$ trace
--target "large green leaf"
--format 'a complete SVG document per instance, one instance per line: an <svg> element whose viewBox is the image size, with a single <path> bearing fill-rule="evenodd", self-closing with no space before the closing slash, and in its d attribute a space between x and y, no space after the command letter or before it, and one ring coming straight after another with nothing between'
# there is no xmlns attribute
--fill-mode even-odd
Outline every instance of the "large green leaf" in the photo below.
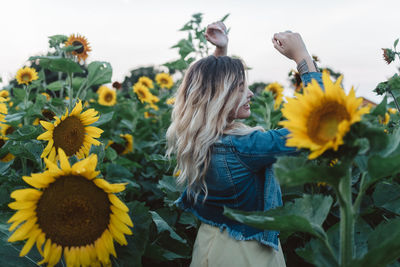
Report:
<svg viewBox="0 0 400 267"><path fill-rule="evenodd" d="M374 181L385 177L389 177L398 173L400 173L400 154L386 157L382 157L378 155L375 155L369 158L368 163L368 168L369 174L373 180Z"/></svg>
<svg viewBox="0 0 400 267"><path fill-rule="evenodd" d="M47 89L53 91L57 91L61 90L61 89L64 85L65 82L63 81L55 81L47 85Z"/></svg>
<svg viewBox="0 0 400 267"><path fill-rule="evenodd" d="M382 182L377 185L373 194L373 199L376 206L379 207L383 208L392 212L400 216L400 185L396 183L394 183Z"/></svg>
<svg viewBox="0 0 400 267"><path fill-rule="evenodd" d="M48 69L55 72L63 72L71 74L72 73L83 73L81 66L77 63L70 59L51 56L39 56L37 57L31 57L30 60L33 60L40 59L40 65L44 68Z"/></svg>
<svg viewBox="0 0 400 267"><path fill-rule="evenodd" d="M111 63L106 62L94 61L95 62L91 62L88 66L87 87L100 85L104 84L109 83L111 82L112 72L112 68L110 64Z"/></svg>
<svg viewBox="0 0 400 267"><path fill-rule="evenodd" d="M374 267L386 266L387 264L391 263L400 258L400 219L393 219L388 222L381 223L370 235L368 239L368 245L369 249L367 253L360 259L356 259L348 266L357 267L361 267L365 266Z"/></svg>
<svg viewBox="0 0 400 267"><path fill-rule="evenodd" d="M320 238L326 236L321 226L329 212L332 202L332 198L329 196L315 195L304 195L303 198L297 199L294 202L286 203L285 206L264 212L248 212L235 210L225 207L224 211L224 215L232 219L259 229L286 231L290 233L297 232L306 232Z"/></svg>
<svg viewBox="0 0 400 267"><path fill-rule="evenodd" d="M187 241L178 235L168 224L157 212L151 211L149 212L151 213L154 223L156 224L157 230L159 234L164 231L170 232L169 233L171 238L172 238L182 243L186 243Z"/></svg>
<svg viewBox="0 0 400 267"><path fill-rule="evenodd" d="M127 204L129 210L129 214L132 219L134 226L132 229L133 235L127 236L128 246L116 246L117 257L118 257L115 261L119 264L115 266L142 266L142 256L144 253L148 242L150 225L152 221L149 213L149 209L145 205L145 203L134 201Z"/></svg>
<svg viewBox="0 0 400 267"><path fill-rule="evenodd" d="M329 166L318 166L313 162L308 160L303 157L295 157L290 156L279 158L277 162L274 165L274 171L278 179L282 185L293 186L301 185L305 183L316 182L326 182L336 187L340 181L341 177L344 177L346 173L348 167L346 163L334 165L333 167Z"/></svg>

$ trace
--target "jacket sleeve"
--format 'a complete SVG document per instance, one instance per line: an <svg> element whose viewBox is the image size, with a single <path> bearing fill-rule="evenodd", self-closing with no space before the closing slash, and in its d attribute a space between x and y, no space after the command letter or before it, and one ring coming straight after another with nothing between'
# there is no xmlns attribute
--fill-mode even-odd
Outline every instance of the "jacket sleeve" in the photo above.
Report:
<svg viewBox="0 0 400 267"><path fill-rule="evenodd" d="M296 154L296 147L286 147L286 137L289 132L287 129L283 128L278 130L270 130L265 132L257 131L245 136L231 136L232 144L235 148L238 159L240 161L248 168L253 171L257 171L275 162L277 156L284 155Z"/></svg>
<svg viewBox="0 0 400 267"><path fill-rule="evenodd" d="M301 79L304 85L304 87L308 85L314 79L318 82L322 89L324 89L323 83L322 80L322 73L320 72L309 72L302 75L301 74Z"/></svg>

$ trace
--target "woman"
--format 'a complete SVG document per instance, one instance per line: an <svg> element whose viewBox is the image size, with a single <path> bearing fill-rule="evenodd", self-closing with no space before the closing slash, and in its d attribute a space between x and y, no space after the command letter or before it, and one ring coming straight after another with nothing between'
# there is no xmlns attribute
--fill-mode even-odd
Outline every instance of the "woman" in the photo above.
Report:
<svg viewBox="0 0 400 267"><path fill-rule="evenodd" d="M225 26L221 21L207 26L206 39L217 47L213 55L199 60L189 67L178 90L172 116L172 121L167 133L168 148L167 155L176 154L177 162L176 170L180 170L177 183L186 184L186 190L176 202L182 208L193 213L202 222L194 245L191 266L286 266L279 242L277 231L263 231L229 219L223 215L223 206L246 211L259 211L268 210L282 205L280 186L273 176L272 166L277 156L295 153L295 148L285 147L285 137L289 131L285 129L265 131L260 127L250 127L236 120L249 117L251 113L249 104L253 94L247 87L245 67L241 60L226 56L228 40ZM308 53L300 35L288 31L275 34L272 40L274 46L280 53L296 62L304 84L309 83L313 77L321 84L321 76L315 64Z"/></svg>

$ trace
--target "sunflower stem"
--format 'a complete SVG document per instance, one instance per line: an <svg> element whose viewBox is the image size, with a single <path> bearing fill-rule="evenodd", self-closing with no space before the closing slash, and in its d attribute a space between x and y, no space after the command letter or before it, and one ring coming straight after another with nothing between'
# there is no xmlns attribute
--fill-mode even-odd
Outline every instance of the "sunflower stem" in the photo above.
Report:
<svg viewBox="0 0 400 267"><path fill-rule="evenodd" d="M86 84L87 84L87 80L85 80L80 87L76 96L76 99L79 99L80 97L80 95L84 88L85 90L87 89Z"/></svg>
<svg viewBox="0 0 400 267"><path fill-rule="evenodd" d="M25 112L24 121L24 125L28 125L28 119L27 114L28 108L28 104L30 92L30 87L26 85L24 85L25 92L24 103L24 107L26 114Z"/></svg>
<svg viewBox="0 0 400 267"><path fill-rule="evenodd" d="M63 99L64 91L64 86L61 86L60 93L60 99ZM58 72L58 81L60 81L62 77L62 73L60 72Z"/></svg>
<svg viewBox="0 0 400 267"><path fill-rule="evenodd" d="M359 187L359 192L353 206L353 209L356 215L357 213L358 215L360 207L363 196L365 192L365 178L367 174L367 172L363 172L365 173L362 173L361 179Z"/></svg>
<svg viewBox="0 0 400 267"><path fill-rule="evenodd" d="M68 83L69 81L68 88L69 105L69 109L70 111L72 110L73 102L73 90L72 83L73 75L72 73L68 73Z"/></svg>
<svg viewBox="0 0 400 267"><path fill-rule="evenodd" d="M339 194L338 198L340 205L340 267L349 267L353 256L354 232L354 216L352 203L351 182L351 174L350 169L345 176L341 180L339 186L338 194Z"/></svg>

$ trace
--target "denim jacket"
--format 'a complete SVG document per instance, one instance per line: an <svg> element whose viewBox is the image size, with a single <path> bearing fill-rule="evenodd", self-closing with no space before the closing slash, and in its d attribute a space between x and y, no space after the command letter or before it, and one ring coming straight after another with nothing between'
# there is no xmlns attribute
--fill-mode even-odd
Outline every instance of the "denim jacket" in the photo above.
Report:
<svg viewBox="0 0 400 267"><path fill-rule="evenodd" d="M193 213L200 221L220 228L221 232L226 229L231 237L237 240L256 240L265 245L270 246L278 250L278 231L257 229L230 219L223 215L224 206L235 209L246 211L266 211L283 205L280 186L273 173L272 166L278 156L296 153L296 148L285 146L286 135L290 132L285 128L277 130L270 130L265 132L255 131L245 136L229 135L224 135L213 145L210 163L205 178L209 195L204 202L204 194L201 192L195 204L192 197L188 198L186 189L175 203L185 210ZM314 78L322 85L321 74L312 72L302 76L302 81L306 85Z"/></svg>

